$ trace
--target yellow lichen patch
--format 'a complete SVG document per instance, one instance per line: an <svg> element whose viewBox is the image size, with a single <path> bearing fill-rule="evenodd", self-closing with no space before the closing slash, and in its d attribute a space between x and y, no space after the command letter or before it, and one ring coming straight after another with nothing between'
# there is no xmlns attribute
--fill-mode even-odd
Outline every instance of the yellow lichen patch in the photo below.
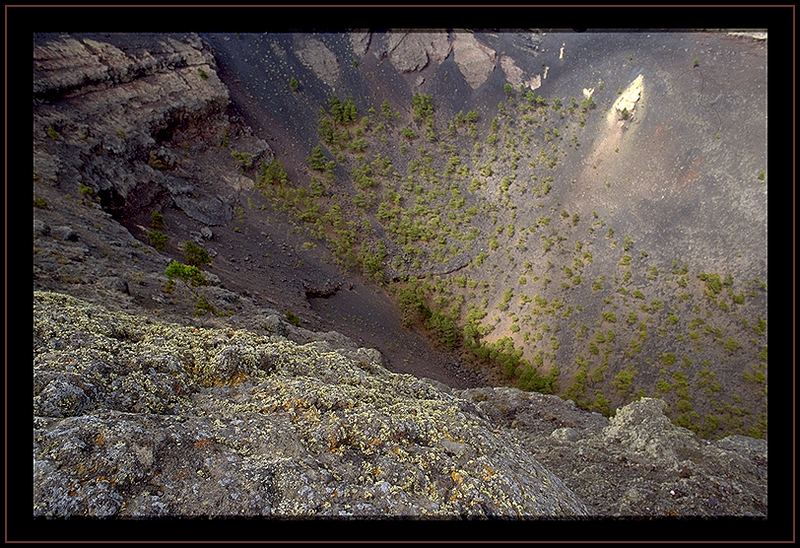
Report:
<svg viewBox="0 0 800 548"><path fill-rule="evenodd" d="M452 481L458 485L459 485L463 483L463 478L459 472L455 470L451 472L451 477Z"/></svg>
<svg viewBox="0 0 800 548"><path fill-rule="evenodd" d="M302 399L298 398L291 398L283 403L283 407L286 412L299 410L307 409L309 406L308 402Z"/></svg>
<svg viewBox="0 0 800 548"><path fill-rule="evenodd" d="M101 433L98 433L94 440L96 445L101 446L101 447L105 445L105 440L106 442L105 436L103 432L99 432Z"/></svg>
<svg viewBox="0 0 800 548"><path fill-rule="evenodd" d="M483 471L483 480L486 481L490 479L491 477L495 475L495 471L494 470L491 466L485 465L484 464Z"/></svg>

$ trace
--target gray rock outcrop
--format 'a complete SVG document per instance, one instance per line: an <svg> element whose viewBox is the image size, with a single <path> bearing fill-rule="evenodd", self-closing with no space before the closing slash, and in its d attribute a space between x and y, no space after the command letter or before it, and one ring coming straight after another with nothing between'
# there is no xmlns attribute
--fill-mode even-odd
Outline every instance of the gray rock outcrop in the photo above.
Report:
<svg viewBox="0 0 800 548"><path fill-rule="evenodd" d="M495 67L496 61L496 52L478 41L471 32L455 32L452 44L454 59L469 86L473 89L480 87L489 77Z"/></svg>
<svg viewBox="0 0 800 548"><path fill-rule="evenodd" d="M767 502L766 478L767 470L767 446L764 440L735 436L716 441L702 440L690 431L673 424L664 414L665 403L659 399L644 398L619 409L611 419L584 411L557 397L504 388L482 388L462 392L463 397L472 401L494 422L508 426L521 437L526 448L580 496L593 515L629 516L633 515L766 516Z"/></svg>
<svg viewBox="0 0 800 548"><path fill-rule="evenodd" d="M336 83L339 78L340 72L339 64L335 54L320 40L315 38L310 38L303 41L297 46L296 51L297 56L304 65L314 72L319 79L329 86L335 87Z"/></svg>
<svg viewBox="0 0 800 548"><path fill-rule="evenodd" d="M359 57L363 57L366 53L370 44L372 35L371 32L366 31L364 32L350 32L349 34L351 45L354 51Z"/></svg>
<svg viewBox="0 0 800 548"><path fill-rule="evenodd" d="M500 56L500 64L508 82L517 87L523 84L523 70L517 66L513 58L506 55Z"/></svg>
<svg viewBox="0 0 800 548"><path fill-rule="evenodd" d="M451 51L451 46L447 32L403 32L395 31L387 34L387 50L391 62L399 72L412 72L422 70L430 64L437 65L444 61Z"/></svg>

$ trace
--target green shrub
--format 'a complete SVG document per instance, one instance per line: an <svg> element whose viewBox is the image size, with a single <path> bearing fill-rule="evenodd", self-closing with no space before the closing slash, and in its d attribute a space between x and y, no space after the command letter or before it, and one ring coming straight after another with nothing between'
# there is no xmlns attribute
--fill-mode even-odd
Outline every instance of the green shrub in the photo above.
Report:
<svg viewBox="0 0 800 548"><path fill-rule="evenodd" d="M352 98L348 98L342 101L336 96L332 96L329 100L329 108L330 114L337 123L345 125L352 123L357 119L358 115L356 106Z"/></svg>
<svg viewBox="0 0 800 548"><path fill-rule="evenodd" d="M415 119L428 120L432 120L434 112L432 98L430 95L422 94L414 94L412 98L412 110Z"/></svg>
<svg viewBox="0 0 800 548"><path fill-rule="evenodd" d="M198 73L201 79L206 80L207 80L209 76L208 75L206 71L202 68L198 68Z"/></svg>
<svg viewBox="0 0 800 548"><path fill-rule="evenodd" d="M431 312L424 299L422 288L412 281L412 282L400 289L397 294L398 304L400 308L402 323L406 326L410 326L416 321L423 321L430 317Z"/></svg>
<svg viewBox="0 0 800 548"><path fill-rule="evenodd" d="M448 348L453 349L457 348L460 342L460 336L458 327L454 318L442 312L434 311L427 320L425 324L428 329L432 331L438 341Z"/></svg>
<svg viewBox="0 0 800 548"><path fill-rule="evenodd" d="M384 243L379 241L375 247L374 251L370 251L366 246L362 249L361 260L362 268L367 275L375 281L382 282L384 277L383 266L385 260L388 254Z"/></svg>
<svg viewBox="0 0 800 548"><path fill-rule="evenodd" d="M251 153L233 150L231 153L231 157L236 160L241 170L250 169L253 165L254 157Z"/></svg>
<svg viewBox="0 0 800 548"><path fill-rule="evenodd" d="M630 391L636 372L635 368L629 367L618 372L612 380L612 384L616 390L622 394L626 394Z"/></svg>
<svg viewBox="0 0 800 548"><path fill-rule="evenodd" d="M185 241L182 247L184 255L184 260L186 264L201 268L211 262L211 258L206 249L192 241Z"/></svg>
<svg viewBox="0 0 800 548"><path fill-rule="evenodd" d="M289 87L292 92L297 92L299 88L300 84L299 80L293 76L289 79Z"/></svg>
<svg viewBox="0 0 800 548"><path fill-rule="evenodd" d="M358 153L364 152L367 147L367 143L363 136L355 139L351 140L350 145L349 144L351 150Z"/></svg>
<svg viewBox="0 0 800 548"><path fill-rule="evenodd" d="M714 297L720 293L723 286L723 282L719 274L713 273L701 273L697 275L700 280L705 282L706 286L706 291L707 295Z"/></svg>
<svg viewBox="0 0 800 548"><path fill-rule="evenodd" d="M724 349L729 353L732 354L741 348L741 344L737 341L731 337L728 337L723 344Z"/></svg>
<svg viewBox="0 0 800 548"><path fill-rule="evenodd" d="M90 197L94 195L94 191L92 187L89 186L79 182L78 186L80 195L84 197Z"/></svg>
<svg viewBox="0 0 800 548"><path fill-rule="evenodd" d="M391 120L395 115L388 100L384 100L381 105L381 113L387 120Z"/></svg>
<svg viewBox="0 0 800 548"><path fill-rule="evenodd" d="M594 400L588 406L589 410L595 411L602 414L606 416L610 416L611 414L610 402L606 396L602 392L596 391Z"/></svg>
<svg viewBox="0 0 800 548"><path fill-rule="evenodd" d="M555 386L558 379L559 373L558 369L554 366L547 374L543 375L532 365L524 361L517 382L518 387L524 390L533 391L547 394L551 394L555 392Z"/></svg>
<svg viewBox="0 0 800 548"><path fill-rule="evenodd" d="M201 270L195 266L183 264L173 260L170 262L165 271L168 278L177 278L182 280L195 286L201 285L205 285L207 282Z"/></svg>
<svg viewBox="0 0 800 548"><path fill-rule="evenodd" d="M156 210L152 210L150 216L150 225L152 228L160 230L165 228L165 223L164 218L162 213Z"/></svg>
<svg viewBox="0 0 800 548"><path fill-rule="evenodd" d="M669 367L674 365L676 362L676 358L675 354L671 353L663 353L660 358L661 361L664 365Z"/></svg>
<svg viewBox="0 0 800 548"><path fill-rule="evenodd" d="M408 127L401 129L401 135L407 139L410 140L417 138L417 134L416 133L412 128Z"/></svg>
<svg viewBox="0 0 800 548"><path fill-rule="evenodd" d="M165 250L168 241L168 237L162 232L155 230L149 230L146 234L149 242L152 247L159 251Z"/></svg>
<svg viewBox="0 0 800 548"><path fill-rule="evenodd" d="M766 319L762 317L760 317L755 327L756 333L763 336L766 332L767 322L766 324Z"/></svg>
<svg viewBox="0 0 800 548"><path fill-rule="evenodd" d="M295 326L298 327L302 324L301 319L294 313L290 310L286 312L285 317L286 321Z"/></svg>
<svg viewBox="0 0 800 548"><path fill-rule="evenodd" d="M677 324L679 320L679 317L675 314L674 313L670 313L667 317L667 322L671 325Z"/></svg>
<svg viewBox="0 0 800 548"><path fill-rule="evenodd" d="M216 316L220 315L217 309L208 301L204 295L199 295L195 303L195 315L200 316L205 314L210 313Z"/></svg>
<svg viewBox="0 0 800 548"><path fill-rule="evenodd" d="M513 288L509 288L504 291L501 302L499 306L499 310L506 310L510 301L513 297L513 292L514 294Z"/></svg>
<svg viewBox="0 0 800 548"><path fill-rule="evenodd" d="M49 126L46 130L48 137L52 139L53 140L58 140L60 136L53 126Z"/></svg>
<svg viewBox="0 0 800 548"><path fill-rule="evenodd" d="M320 138L325 144L329 145L333 145L336 141L336 133L330 119L327 117L323 117L319 119L318 130L318 134Z"/></svg>
<svg viewBox="0 0 800 548"><path fill-rule="evenodd" d="M49 209L49 206L47 202L44 198L40 197L36 197L33 201L33 206L37 208L44 209Z"/></svg>

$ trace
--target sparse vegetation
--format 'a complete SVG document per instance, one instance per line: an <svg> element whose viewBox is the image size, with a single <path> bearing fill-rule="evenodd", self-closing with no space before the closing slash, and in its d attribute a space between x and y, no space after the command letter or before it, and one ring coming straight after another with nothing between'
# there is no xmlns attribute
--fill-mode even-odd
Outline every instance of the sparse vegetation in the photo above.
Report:
<svg viewBox="0 0 800 548"><path fill-rule="evenodd" d="M78 187L80 195L85 198L90 198L94 196L94 192L93 188L83 183L79 182Z"/></svg>
<svg viewBox="0 0 800 548"><path fill-rule="evenodd" d="M574 399L579 406L604 413L638 395L650 393L657 379L636 369L652 366L666 371L657 382L669 397L669 416L691 428L712 428L712 421L696 417L708 410L708 403L696 397L718 387L707 373L701 384L696 364L710 346L713 357L732 356L731 339L756 362L753 337L765 334L766 326L749 319L744 336L724 325L739 324L759 298L756 281L734 289L732 277L697 271L675 261L671 270L648 258L647 238L618 217L600 218L610 211L604 203L590 217L568 197L578 188L555 169L565 156L564 148L596 106L592 99L549 99L506 86L509 97L501 104L482 139L478 134L478 111L458 112L450 120L435 120L433 97L419 92L412 96L411 111L395 112L388 102L370 107L361 119L352 99L333 98L319 117L319 144L310 149L306 167L289 186L288 175L280 162L261 164L257 184L271 200L292 213L347 266L393 289L405 326L419 328L444 348L462 351L484 365L502 372L508 382L525 389L553 391ZM709 322L714 329L691 324L692 318L706 315L713 319L729 317L727 322ZM564 385L558 385L557 363L567 363ZM452 276L436 274L454 267L465 270ZM597 186L614 182L600 174ZM632 113L623 110L618 116L627 120ZM563 302L572 293L581 300ZM719 432L730 428L720 419Z"/></svg>
<svg viewBox="0 0 800 548"><path fill-rule="evenodd" d="M253 154L246 152L233 150L231 153L231 157L237 162L240 169L243 170L249 169L253 167L254 159Z"/></svg>
<svg viewBox="0 0 800 548"><path fill-rule="evenodd" d="M184 256L184 260L186 264L201 268L210 263L212 259L206 249L190 240L183 243L182 249Z"/></svg>
<svg viewBox="0 0 800 548"><path fill-rule="evenodd" d="M286 170L280 160L273 158L269 163L262 162L259 175L257 181L257 185L263 188L270 185L282 185L287 184L289 180Z"/></svg>
<svg viewBox="0 0 800 548"><path fill-rule="evenodd" d="M166 226L165 221L163 215L160 211L156 210L152 210L150 214L150 227L157 230L163 230Z"/></svg>
<svg viewBox="0 0 800 548"><path fill-rule="evenodd" d="M152 247L159 251L165 251L168 241L167 235L160 231L156 230L149 230L146 234L147 238L149 242Z"/></svg>
<svg viewBox="0 0 800 548"><path fill-rule="evenodd" d="M195 286L201 285L205 285L207 282L201 270L195 266L183 264L173 260L170 262L165 271L166 276L171 279L176 278Z"/></svg>
<svg viewBox="0 0 800 548"><path fill-rule="evenodd" d="M302 322L300 318L292 311L290 310L285 313L285 318L288 322L296 327L300 326Z"/></svg>

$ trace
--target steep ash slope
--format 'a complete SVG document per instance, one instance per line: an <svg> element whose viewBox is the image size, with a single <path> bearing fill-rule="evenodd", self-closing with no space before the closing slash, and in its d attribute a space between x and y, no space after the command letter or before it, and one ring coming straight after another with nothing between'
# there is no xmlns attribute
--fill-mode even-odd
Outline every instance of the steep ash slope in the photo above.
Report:
<svg viewBox="0 0 800 548"><path fill-rule="evenodd" d="M557 393L607 415L615 408L644 395L665 398L671 418L708 438L734 433L766 436L767 329L766 320L766 42L718 33L620 33L472 32L435 30L423 32L293 35L207 35L234 101L257 133L274 139L289 179L261 178L268 201L293 212L317 242L330 248L344 264L361 271L393 291L407 321L490 372L494 382ZM327 302L316 304L322 314L336 308Z"/></svg>

